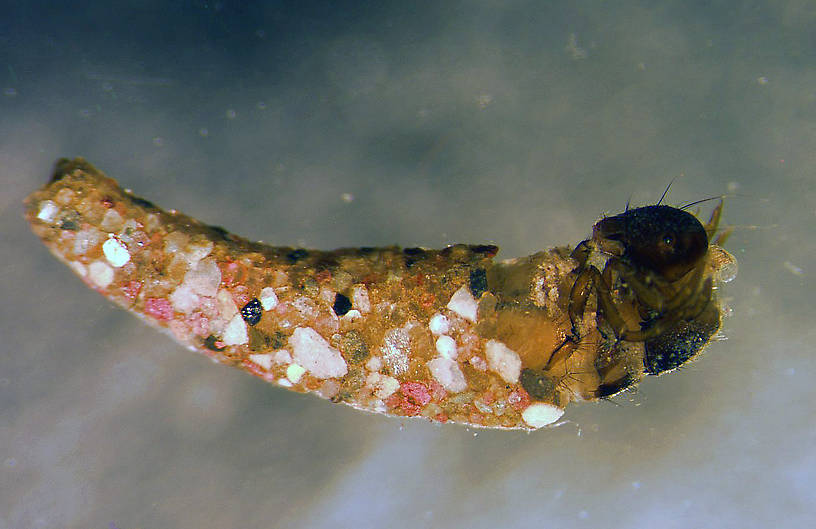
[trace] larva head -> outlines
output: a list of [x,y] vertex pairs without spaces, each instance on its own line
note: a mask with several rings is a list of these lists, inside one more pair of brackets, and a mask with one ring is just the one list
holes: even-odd
[[623,256],[640,269],[653,271],[665,279],[672,282],[678,280],[694,268],[705,255],[708,248],[708,238],[705,229],[698,219],[686,211],[665,205],[653,205],[630,210],[618,215],[605,218],[595,224],[593,236],[620,242],[624,249]]

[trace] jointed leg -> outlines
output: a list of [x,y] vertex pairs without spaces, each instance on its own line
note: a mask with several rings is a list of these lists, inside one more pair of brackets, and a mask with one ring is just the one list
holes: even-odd
[[636,331],[624,330],[619,336],[620,340],[633,341],[646,341],[651,340],[666,332],[679,323],[680,321],[693,319],[700,315],[707,307],[711,299],[712,280],[710,278],[701,283],[703,288],[692,298],[693,302],[681,309],[660,317],[656,320],[647,328]]
[[571,290],[568,308],[573,333],[576,338],[580,336],[578,323],[583,317],[590,290],[594,286],[598,302],[598,309],[602,311],[607,320],[615,331],[617,336],[626,324],[611,297],[610,287],[606,283],[595,266],[588,266],[577,277]]

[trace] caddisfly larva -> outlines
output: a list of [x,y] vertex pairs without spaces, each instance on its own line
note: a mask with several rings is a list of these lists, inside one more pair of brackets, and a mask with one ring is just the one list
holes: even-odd
[[496,245],[453,245],[438,251],[421,248],[354,248],[320,251],[256,244],[176,212],[167,212],[125,191],[83,159],[59,160],[50,183],[26,198],[26,218],[47,247],[94,289],[196,351],[297,392],[309,392],[368,411],[486,427],[534,429],[556,422],[570,401],[603,399],[636,385],[643,377],[673,370],[698,355],[719,328],[722,310],[716,296],[717,285],[735,275],[736,260],[711,240],[719,222],[721,203],[705,226],[684,210],[661,205],[637,208],[596,222],[592,236],[574,248],[558,247],[508,261],[495,262]]

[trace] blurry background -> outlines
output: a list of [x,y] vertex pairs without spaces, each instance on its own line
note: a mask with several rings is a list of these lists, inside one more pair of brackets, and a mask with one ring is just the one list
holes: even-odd
[[[286,2],[155,1],[63,3],[0,1],[0,528],[142,528],[705,527],[806,527],[816,521],[816,483],[813,291],[816,207],[816,4],[809,0],[735,2],[539,1],[391,2],[294,1]],[[724,221],[737,227],[727,247],[739,259],[740,275],[722,292],[734,311],[723,327],[728,340],[714,343],[697,362],[610,402],[570,406],[566,426],[534,433],[483,431],[368,415],[312,397],[292,394],[188,352],[96,295],[46,252],[21,219],[21,199],[45,182],[57,156],[83,156],[138,194],[253,239],[319,248],[393,244],[434,247],[456,242],[500,244],[505,259],[582,240],[602,214],[655,202],[672,179],[668,203],[680,204],[729,192]]]

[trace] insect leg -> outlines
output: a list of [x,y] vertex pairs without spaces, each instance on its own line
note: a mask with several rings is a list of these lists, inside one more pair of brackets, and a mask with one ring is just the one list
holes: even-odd
[[605,270],[613,270],[617,271],[623,280],[635,293],[638,299],[643,304],[659,312],[661,312],[666,301],[665,297],[660,290],[652,286],[648,285],[637,277],[637,274],[624,264],[618,259],[610,259],[607,264]]
[[588,265],[578,276],[571,290],[568,308],[573,334],[577,337],[581,336],[578,330],[578,320],[582,318],[589,295],[589,289],[593,285],[598,301],[598,307],[614,330],[617,336],[626,326],[625,321],[612,300],[610,287],[606,283],[597,268]]
[[668,313],[653,321],[647,328],[636,331],[626,330],[621,333],[620,339],[628,341],[645,341],[652,340],[669,331],[682,321],[692,321],[703,313],[708,306],[711,299],[712,280],[710,278],[702,283],[703,287],[699,295],[694,298],[694,302],[687,307],[672,313]]

